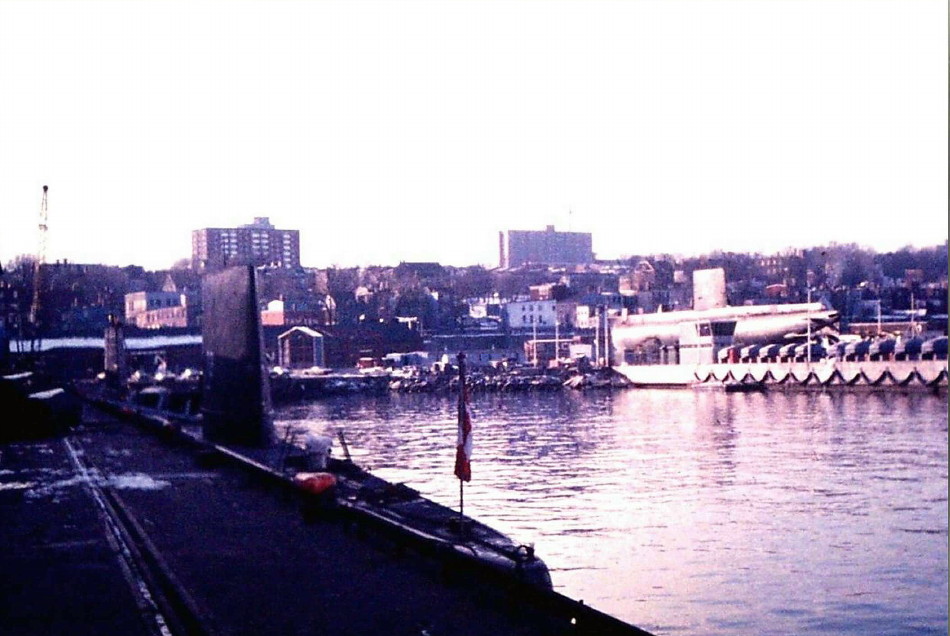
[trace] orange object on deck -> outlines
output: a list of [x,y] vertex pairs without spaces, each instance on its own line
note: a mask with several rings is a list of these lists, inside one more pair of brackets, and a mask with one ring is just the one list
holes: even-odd
[[302,472],[296,474],[293,478],[298,487],[307,492],[313,494],[323,494],[329,491],[336,486],[337,480],[333,474],[325,472]]

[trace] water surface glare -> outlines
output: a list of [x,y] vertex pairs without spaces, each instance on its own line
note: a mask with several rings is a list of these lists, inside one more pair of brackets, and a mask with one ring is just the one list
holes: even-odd
[[[946,398],[931,395],[786,393],[731,394],[684,391],[629,390],[603,393],[474,394],[474,436],[473,481],[465,486],[465,512],[523,542],[532,544],[550,567],[556,590],[657,634],[761,635],[766,634],[947,634],[948,613],[948,435]],[[442,504],[458,507],[458,482],[453,475],[457,406],[450,396],[395,394],[378,397],[350,396],[283,408],[277,412],[277,421],[331,435],[343,428],[356,461],[388,480],[404,482]]]

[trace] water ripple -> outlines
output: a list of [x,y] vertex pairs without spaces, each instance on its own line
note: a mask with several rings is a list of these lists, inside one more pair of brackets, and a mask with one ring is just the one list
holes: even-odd
[[[634,390],[615,393],[480,394],[473,397],[475,447],[472,482],[465,487],[466,511],[524,543],[533,543],[550,567],[558,590],[659,634],[795,634],[947,633],[947,402],[934,396],[866,394],[720,394]],[[349,397],[290,407],[278,412],[278,423],[332,435],[342,428],[356,459],[387,479],[408,484],[445,505],[457,506],[458,484],[453,475],[456,404],[443,396],[401,394],[381,397]]]

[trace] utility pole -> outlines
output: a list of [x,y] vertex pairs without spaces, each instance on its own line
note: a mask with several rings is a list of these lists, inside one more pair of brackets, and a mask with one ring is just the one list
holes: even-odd
[[595,327],[594,350],[594,358],[595,366],[600,366],[600,331],[599,327],[600,323],[599,306],[594,307],[595,313]]
[[532,349],[533,367],[537,368],[538,364],[537,347],[537,316],[534,315],[534,311],[532,309],[532,345]]
[[917,334],[915,330],[916,326],[915,324],[916,310],[915,294],[911,290],[910,309],[911,309],[910,316],[910,338]]
[[812,347],[811,320],[811,310],[810,306],[811,302],[811,285],[809,284],[807,288],[807,317],[806,321],[807,331],[807,340],[806,342],[807,362],[810,367],[812,360],[811,351]]

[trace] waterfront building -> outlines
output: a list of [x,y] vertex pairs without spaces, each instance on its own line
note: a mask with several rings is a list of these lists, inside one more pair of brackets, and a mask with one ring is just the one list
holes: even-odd
[[391,369],[398,369],[408,367],[415,367],[421,369],[426,369],[430,367],[431,363],[428,351],[415,351],[411,352],[404,352],[388,353],[382,357],[382,366]]
[[325,366],[324,337],[320,332],[304,326],[296,326],[278,336],[278,365],[285,369],[301,369]]
[[595,329],[597,312],[596,306],[584,304],[577,304],[575,307],[574,323],[577,328],[583,330],[591,330]]
[[334,304],[330,296],[291,301],[283,299],[278,299],[268,302],[265,309],[261,310],[261,323],[265,326],[325,326],[333,324]]
[[[171,272],[166,275],[161,291],[139,291],[125,294],[124,298],[125,312],[125,324],[143,329],[196,327],[201,310],[199,295],[195,288],[188,287],[190,277],[181,272]],[[107,313],[96,324],[104,324]],[[100,312],[105,312],[106,308],[99,308]]]
[[499,266],[504,269],[508,269],[530,264],[559,265],[569,265],[588,264],[594,262],[591,233],[573,232],[558,232],[553,225],[548,225],[544,231],[531,231],[511,230],[499,232]]
[[426,338],[425,347],[430,359],[440,361],[442,365],[454,364],[458,351],[466,352],[466,362],[469,368],[487,367],[508,361],[520,362],[524,360],[524,338],[501,333],[475,333],[473,334],[434,334]]
[[556,309],[557,301],[553,300],[531,300],[510,302],[505,305],[505,319],[510,331],[523,333],[535,331],[553,331],[557,320],[557,313]]
[[209,271],[218,270],[228,266],[238,265],[271,266],[296,269],[300,267],[300,250],[299,231],[278,229],[271,224],[268,217],[256,217],[253,223],[235,228],[206,228],[192,231],[192,268],[196,270]]
[[[360,358],[372,358],[380,361],[387,353],[418,351],[423,349],[423,342],[417,331],[411,330],[398,323],[375,323],[348,325],[340,324],[308,328],[323,335],[323,355],[326,363],[320,366],[331,368],[355,367]],[[263,325],[264,346],[267,354],[278,360],[279,355],[277,338],[288,330],[285,326]]]
[[[593,349],[591,345],[585,345],[572,338],[531,338],[524,341],[524,359],[533,365],[543,368],[550,368],[552,364],[557,365],[556,361],[575,359],[579,357],[591,358]],[[580,344],[580,348],[575,347]]]
[[165,327],[186,327],[191,326],[189,322],[189,302],[186,294],[175,291],[142,291],[125,294],[125,320],[127,324],[143,329],[157,329]]

